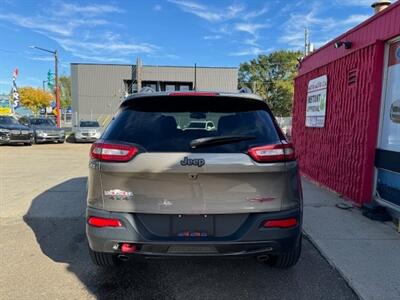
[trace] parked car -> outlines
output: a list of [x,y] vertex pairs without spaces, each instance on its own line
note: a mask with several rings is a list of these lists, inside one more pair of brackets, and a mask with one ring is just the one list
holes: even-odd
[[48,118],[41,117],[33,118],[20,118],[20,122],[29,126],[33,129],[34,135],[34,140],[37,144],[45,142],[53,142],[64,143],[65,139],[65,130],[57,127],[54,121]]
[[11,116],[0,116],[0,144],[18,144],[22,143],[26,145],[31,145],[34,139],[33,135],[33,131],[27,126],[22,125],[15,117]]
[[[259,96],[243,94],[184,92],[131,95],[122,102],[113,122],[107,127],[101,139],[92,145],[90,153],[87,205],[87,221],[86,230],[90,255],[94,263],[101,266],[114,266],[124,260],[142,257],[199,256],[229,257],[256,256],[262,261],[276,267],[286,268],[296,264],[301,253],[302,201],[301,183],[292,145],[287,143],[282,132],[273,120],[273,115],[265,102]],[[203,116],[205,120],[213,119],[217,125],[214,131],[206,130],[183,130],[182,122]]]
[[79,126],[74,128],[75,143],[76,142],[93,142],[100,138],[101,134],[101,128],[98,122],[96,121],[86,121],[82,120],[81,122],[80,120]]
[[215,126],[213,122],[211,121],[191,121],[185,129],[190,130],[215,130]]
[[400,100],[397,100],[392,103],[390,110],[390,119],[395,123],[400,123]]

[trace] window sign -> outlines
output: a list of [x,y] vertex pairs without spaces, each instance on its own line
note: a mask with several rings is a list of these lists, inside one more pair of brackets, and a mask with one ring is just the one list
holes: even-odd
[[324,127],[325,123],[327,90],[327,75],[324,75],[309,81],[308,87],[306,109],[306,127]]

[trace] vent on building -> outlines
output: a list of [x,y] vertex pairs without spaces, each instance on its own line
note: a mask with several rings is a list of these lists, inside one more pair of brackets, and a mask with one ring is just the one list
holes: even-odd
[[348,84],[349,86],[354,85],[357,83],[357,77],[358,73],[356,69],[355,69],[348,71]]

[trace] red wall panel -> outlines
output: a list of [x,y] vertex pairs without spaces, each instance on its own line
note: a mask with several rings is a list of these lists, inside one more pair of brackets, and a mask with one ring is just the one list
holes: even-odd
[[[378,131],[382,76],[384,43],[377,42],[313,70],[296,78],[295,83],[295,94],[293,114],[293,141],[302,172],[324,185],[361,204],[371,200],[373,176],[374,156]],[[305,128],[305,118],[307,91],[308,84],[310,80],[325,74],[328,76],[327,105],[325,127],[321,128]],[[348,85],[348,73],[352,70],[357,70],[357,83],[352,85]]]

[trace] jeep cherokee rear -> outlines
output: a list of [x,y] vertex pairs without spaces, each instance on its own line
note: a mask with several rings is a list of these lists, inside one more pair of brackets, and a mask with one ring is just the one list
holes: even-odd
[[[279,267],[289,267],[297,263],[301,249],[302,198],[300,180],[292,146],[287,143],[268,107],[261,99],[253,95],[194,92],[139,94],[127,98],[121,105],[119,111],[100,139],[92,146],[89,167],[86,231],[89,243],[89,250],[94,263],[103,266],[115,265],[122,259],[141,256],[231,256],[254,255],[267,260],[269,264]],[[191,121],[212,121],[216,126],[215,130],[192,130],[187,126]]]

